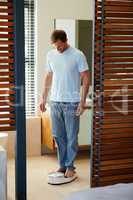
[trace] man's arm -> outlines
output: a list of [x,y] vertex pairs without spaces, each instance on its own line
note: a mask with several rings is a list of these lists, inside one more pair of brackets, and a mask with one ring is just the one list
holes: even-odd
[[51,72],[46,72],[44,79],[43,89],[42,98],[40,104],[40,110],[43,112],[47,111],[46,110],[45,106],[46,106],[47,99],[49,91],[51,87],[53,73]]
[[82,87],[81,100],[81,104],[84,106],[86,103],[86,99],[89,89],[90,78],[89,71],[85,71],[80,73],[82,81]]
[[80,74],[82,82],[82,86],[81,99],[79,106],[77,110],[77,115],[81,115],[84,111],[86,107],[86,98],[89,90],[90,76],[88,69],[87,71],[81,72]]

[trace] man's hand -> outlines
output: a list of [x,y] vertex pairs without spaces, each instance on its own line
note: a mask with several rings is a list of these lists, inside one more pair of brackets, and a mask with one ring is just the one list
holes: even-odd
[[79,115],[84,114],[82,113],[86,110],[84,109],[88,109],[88,108],[86,104],[86,98],[88,93],[89,87],[89,75],[90,77],[88,70],[81,72],[80,74],[82,81],[82,88],[81,101],[78,108],[77,113]]
[[50,89],[52,80],[52,77],[53,73],[51,72],[46,72],[44,79],[44,87],[42,95],[42,98],[40,102],[40,110],[43,112],[47,111],[46,110],[46,105],[48,93]]
[[79,116],[83,114],[86,109],[90,109],[92,107],[86,104],[87,103],[82,103],[80,102],[77,109],[76,114],[76,116]]
[[78,116],[82,115],[85,109],[84,106],[85,106],[84,103],[80,102],[77,109],[76,114],[76,116]]
[[45,112],[46,110],[46,102],[42,99],[41,98],[40,107],[40,111]]

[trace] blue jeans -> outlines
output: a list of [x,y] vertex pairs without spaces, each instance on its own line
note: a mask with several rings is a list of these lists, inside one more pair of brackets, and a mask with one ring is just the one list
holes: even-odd
[[53,136],[56,142],[58,151],[58,159],[60,167],[65,169],[67,168],[72,169],[76,168],[74,166],[74,161],[77,153],[78,147],[78,142],[79,122],[79,116],[76,116],[76,112],[79,102],[75,103],[55,102],[52,101],[51,104],[51,110],[52,126],[52,130]]

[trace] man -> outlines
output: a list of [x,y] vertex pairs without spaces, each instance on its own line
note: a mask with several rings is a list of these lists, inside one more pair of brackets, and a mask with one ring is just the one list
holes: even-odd
[[[56,48],[48,52],[47,57],[47,71],[44,83],[44,88],[42,98],[40,105],[40,109],[42,112],[46,111],[46,104],[49,90],[51,87],[51,98],[50,96],[51,104],[52,131],[52,133],[57,145],[58,150],[58,154],[59,168],[57,171],[65,173],[65,177],[70,177],[74,176],[75,172],[74,161],[77,153],[78,143],[79,122],[80,116],[84,111],[86,106],[86,97],[88,92],[89,86],[89,75],[87,62],[85,57],[83,53],[79,50],[70,46],[67,41],[67,37],[66,33],[62,30],[56,30],[51,34],[51,39],[52,45]],[[80,79],[82,79],[82,93],[80,99]]]

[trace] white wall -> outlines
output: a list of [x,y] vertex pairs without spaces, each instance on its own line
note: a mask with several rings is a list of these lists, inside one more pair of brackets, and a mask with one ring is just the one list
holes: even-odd
[[94,4],[94,0],[36,0],[36,4],[37,10],[36,14],[37,30],[37,50],[36,48],[37,54],[37,69],[36,73],[37,77],[37,83],[38,83],[37,87],[37,91],[38,101],[40,100],[39,95],[41,95],[42,86],[43,82],[44,71],[45,63],[45,58],[47,51],[51,48],[50,43],[50,36],[54,26],[54,19],[93,19]]
[[56,19],[55,22],[55,28],[57,29],[61,29],[65,31],[67,35],[68,42],[72,47],[76,47],[76,38],[77,40],[76,35],[76,20],[70,19]]

